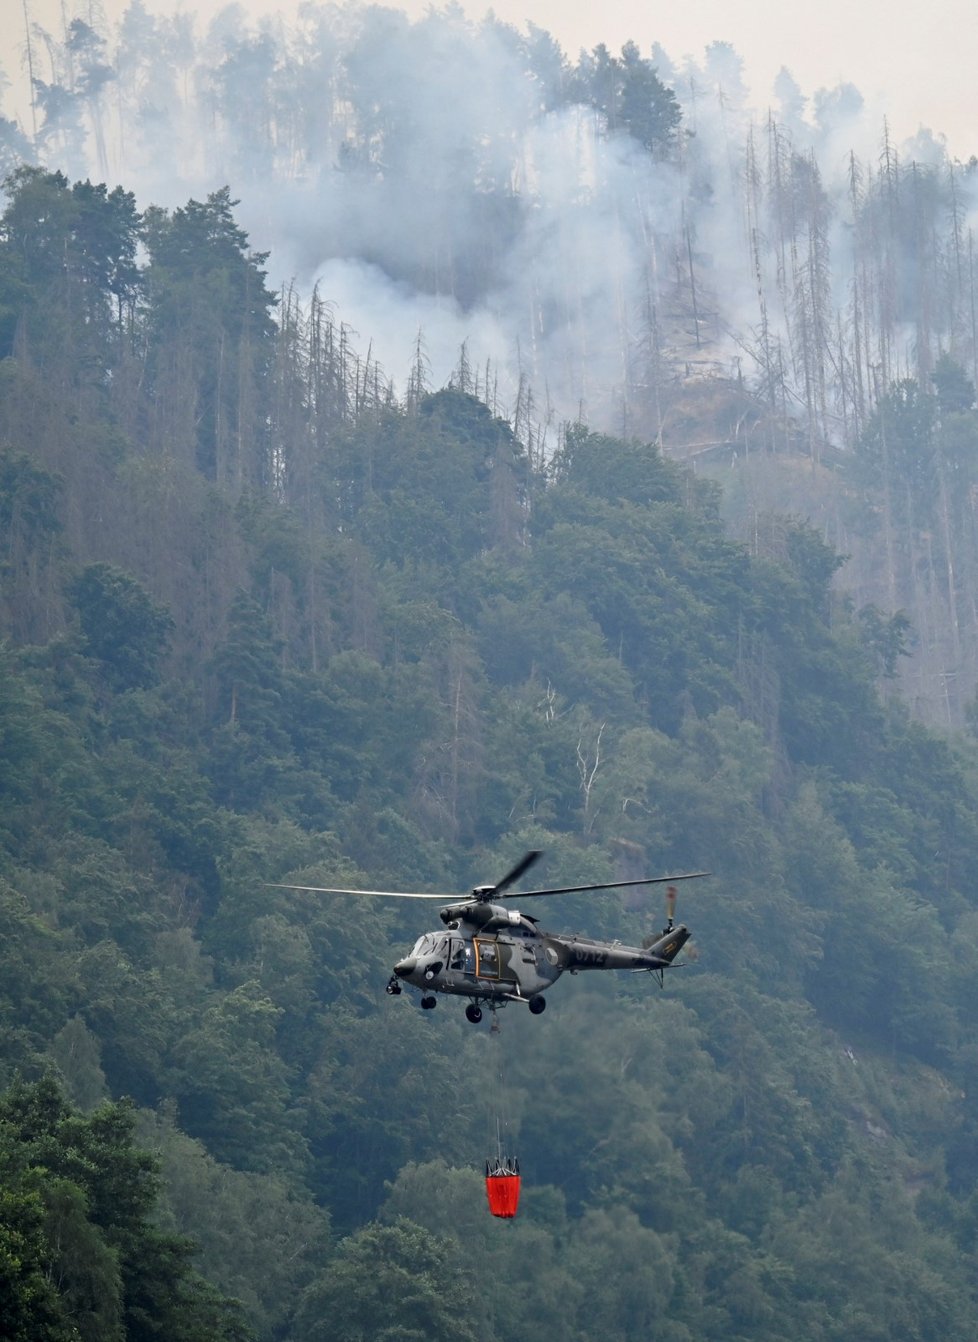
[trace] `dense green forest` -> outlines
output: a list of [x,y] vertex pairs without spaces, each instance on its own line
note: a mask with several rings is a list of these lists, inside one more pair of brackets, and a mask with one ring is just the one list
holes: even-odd
[[[978,1323],[975,973],[978,969],[978,760],[969,739],[934,736],[888,691],[909,633],[900,613],[854,603],[836,589],[840,559],[807,523],[758,512],[748,546],[725,534],[719,486],[668,460],[654,443],[568,424],[551,450],[491,405],[462,348],[450,383],[433,388],[421,347],[404,397],[354,348],[325,300],[273,293],[226,188],[173,209],[139,209],[131,193],[27,166],[8,177],[0,233],[0,1079],[0,1265],[6,1334],[19,1339],[518,1339],[534,1328],[578,1340],[973,1339]],[[706,866],[716,874],[682,897],[699,956],[660,990],[645,976],[565,978],[544,1018],[503,1012],[504,1110],[525,1177],[520,1215],[508,1226],[489,1217],[480,1173],[492,1132],[492,1036],[444,1000],[433,1013],[383,993],[391,964],[424,928],[416,909],[270,888],[268,882],[460,891],[500,875],[529,847],[546,850],[540,884],[573,884]],[[657,895],[554,901],[545,922],[633,943],[662,922]],[[875,502],[869,429],[859,496]],[[965,372],[947,366],[948,386],[972,396]]]

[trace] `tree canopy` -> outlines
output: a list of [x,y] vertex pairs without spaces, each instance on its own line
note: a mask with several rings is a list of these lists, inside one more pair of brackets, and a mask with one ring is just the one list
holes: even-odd
[[[351,359],[322,301],[274,303],[227,193],[136,221],[146,238],[121,336],[109,268],[91,281],[78,201],[102,212],[111,197],[28,173],[13,180],[3,224],[3,291],[27,326],[0,367],[0,619],[0,1159],[3,1163],[0,1274],[15,1338],[386,1338],[515,1339],[559,1320],[568,1337],[677,1341],[888,1336],[947,1341],[974,1337],[974,974],[978,961],[976,777],[972,742],[931,733],[887,689],[907,631],[890,608],[856,611],[838,587],[840,559],[819,530],[795,517],[757,516],[750,546],[725,533],[719,487],[667,457],[659,444],[568,425],[553,452],[477,395],[470,373],[433,392],[419,375],[403,404],[373,366]],[[540,884],[573,885],[706,867],[716,875],[684,908],[700,954],[660,992],[640,976],[566,977],[544,1021],[507,1007],[503,1099],[526,1178],[519,1219],[504,1234],[489,1216],[479,1175],[493,1126],[487,1075],[492,1037],[447,1004],[432,1014],[382,992],[392,963],[424,928],[410,902],[323,900],[284,885],[465,890],[506,870],[528,847],[545,850]],[[956,435],[969,433],[968,377],[943,365],[932,392],[900,385],[867,426],[853,499],[877,500],[888,449],[927,442],[951,473]],[[633,945],[662,923],[656,902],[636,894],[568,898],[541,919]],[[101,286],[101,315],[77,341],[31,323],[31,303],[73,283]],[[63,275],[13,254],[19,218],[42,197],[52,253],[80,256]],[[926,482],[901,476],[904,497],[922,508]]]

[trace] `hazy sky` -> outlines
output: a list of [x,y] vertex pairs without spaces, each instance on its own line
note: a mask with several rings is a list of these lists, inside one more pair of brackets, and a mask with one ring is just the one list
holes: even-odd
[[845,81],[855,84],[873,106],[885,106],[899,138],[915,134],[921,123],[946,136],[953,154],[965,158],[978,150],[978,9],[972,0],[935,0],[930,5],[898,6],[890,0],[823,0],[802,5],[796,0],[687,0],[686,4],[649,5],[638,0],[607,0],[603,5],[576,0],[499,0],[494,11],[507,20],[529,19],[553,32],[571,51],[603,41],[615,49],[631,37],[644,51],[657,40],[675,61],[687,54],[699,55],[711,40],[729,41],[743,58],[758,108],[766,107],[775,77],[783,65],[789,69],[806,94]]
[[[763,113],[778,69],[786,65],[806,94],[846,81],[856,84],[872,108],[886,113],[897,141],[913,135],[921,125],[946,136],[952,155],[965,159],[978,150],[978,9],[973,0],[935,0],[930,5],[898,6],[887,0],[823,0],[803,6],[787,0],[694,0],[656,7],[635,0],[497,0],[492,7],[497,16],[520,27],[527,19],[550,31],[570,54],[603,41],[615,51],[630,38],[645,52],[657,40],[676,62],[688,53],[698,56],[711,40],[729,41],[744,59],[755,105]],[[16,75],[22,63],[25,2],[33,19],[58,32],[63,8],[87,16],[92,5],[117,18],[126,0],[0,0],[0,59],[9,77]],[[225,7],[221,0],[146,0],[149,10],[164,11],[181,8],[205,17]],[[25,94],[15,87],[6,97],[6,112],[26,124]],[[292,4],[244,0],[247,12],[292,11]],[[429,7],[428,0],[396,0],[391,6],[419,16]],[[480,0],[468,0],[461,6],[473,18],[481,18],[489,7]]]

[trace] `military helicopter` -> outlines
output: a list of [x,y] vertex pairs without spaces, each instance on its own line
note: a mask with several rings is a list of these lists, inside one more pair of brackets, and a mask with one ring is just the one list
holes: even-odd
[[[668,883],[667,922],[661,932],[646,938],[640,948],[597,940],[582,935],[544,932],[535,918],[492,901],[513,896],[505,894],[541,856],[540,850],[529,851],[498,883],[475,886],[469,899],[447,904],[438,912],[446,930],[425,933],[418,938],[410,954],[396,963],[385,991],[398,996],[404,983],[421,990],[421,1008],[434,1009],[438,993],[469,998],[464,1015],[474,1025],[483,1019],[483,1005],[492,1011],[511,1002],[524,1002],[535,1016],[547,1008],[543,994],[566,971],[612,969],[648,972],[662,978],[692,934],[684,925],[675,925],[675,882],[707,876],[708,871],[520,892],[519,899]],[[281,888],[332,894],[406,898],[446,901],[451,895],[412,892],[357,890],[306,886],[277,885]]]

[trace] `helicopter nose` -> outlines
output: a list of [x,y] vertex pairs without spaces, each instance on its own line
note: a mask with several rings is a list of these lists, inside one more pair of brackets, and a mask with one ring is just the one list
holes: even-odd
[[417,963],[416,959],[410,957],[400,961],[394,965],[394,972],[398,977],[405,978],[409,976],[415,970]]

